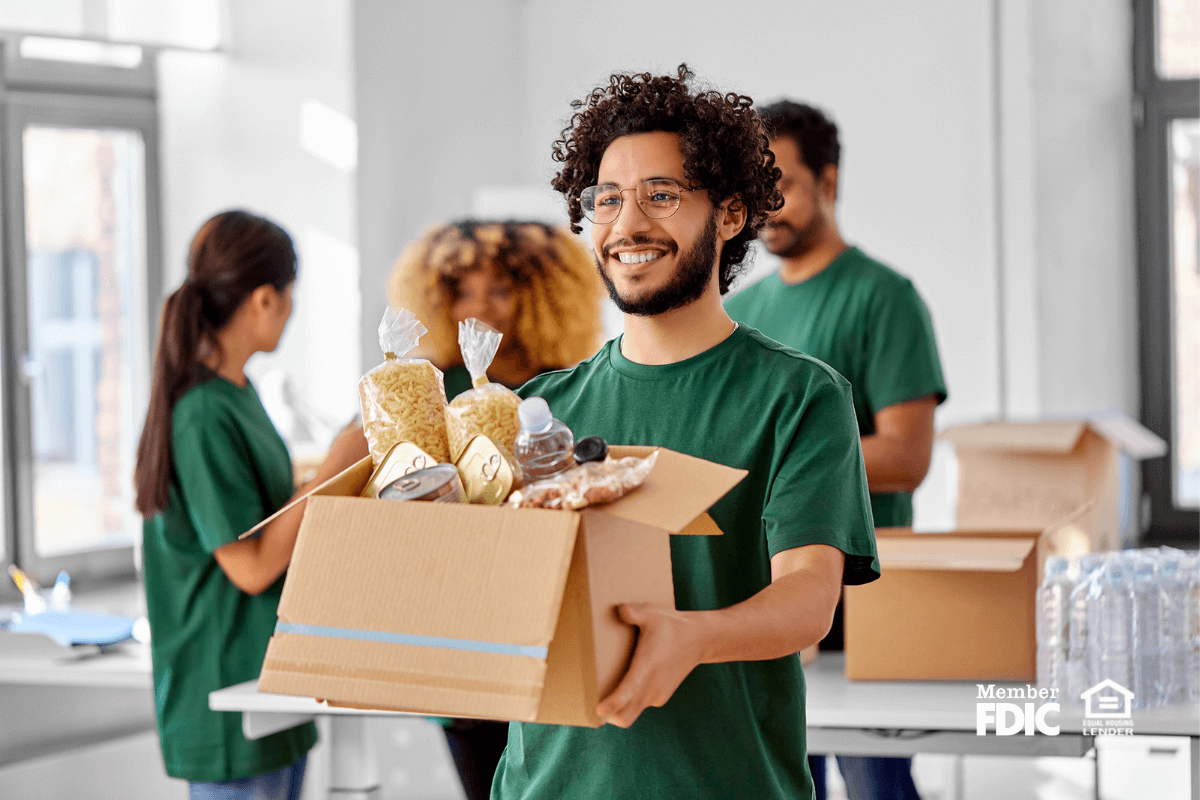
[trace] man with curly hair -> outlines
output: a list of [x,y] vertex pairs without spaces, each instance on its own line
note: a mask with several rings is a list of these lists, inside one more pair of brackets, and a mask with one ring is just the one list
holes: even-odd
[[[787,100],[761,108],[761,115],[771,131],[771,149],[782,176],[779,185],[785,200],[782,210],[768,221],[761,238],[767,250],[783,259],[780,270],[732,297],[725,306],[732,317],[779,341],[828,363],[851,382],[876,527],[912,525],[912,494],[929,469],[934,433],[934,409],[947,395],[930,316],[911,281],[842,239],[835,214],[841,150],[836,126],[819,109]],[[911,775],[911,759],[837,756],[850,800],[920,800]],[[822,650],[842,650],[842,623],[840,605],[830,634],[821,644]],[[825,800],[824,758],[810,760],[818,800]]]
[[615,613],[640,631],[628,671],[595,709],[605,724],[596,729],[514,723],[492,789],[495,798],[757,798],[811,798],[813,787],[805,756],[804,680],[798,652],[826,635],[842,583],[865,583],[879,577],[865,478],[849,386],[834,370],[729,319],[720,298],[740,269],[757,230],[782,203],[763,125],[746,96],[692,90],[692,73],[682,65],[674,76],[617,74],[583,100],[553,151],[562,168],[552,184],[564,194],[575,230],[584,216],[592,222],[591,239],[599,273],[625,317],[625,332],[576,368],[536,377],[518,391],[523,396],[542,396],[577,436],[599,435],[614,443],[659,446],[749,471],[747,477],[709,510],[722,536],[674,536],[671,545],[676,607],[622,604]]

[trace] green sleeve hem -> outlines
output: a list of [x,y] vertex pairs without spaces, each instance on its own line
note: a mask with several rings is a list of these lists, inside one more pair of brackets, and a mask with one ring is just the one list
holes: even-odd
[[896,389],[878,398],[871,398],[871,403],[875,412],[890,406],[919,399],[931,395],[935,395],[937,405],[944,403],[948,396],[945,385],[940,383],[927,386],[917,386],[909,388]]
[[859,538],[852,539],[849,543],[839,541],[826,530],[809,530],[789,533],[788,535],[773,537],[768,543],[769,557],[773,558],[777,554],[786,550],[813,544],[825,544],[836,548],[843,552],[846,557],[843,572],[843,585],[859,585],[871,582],[880,577],[880,568],[873,539],[869,541]]

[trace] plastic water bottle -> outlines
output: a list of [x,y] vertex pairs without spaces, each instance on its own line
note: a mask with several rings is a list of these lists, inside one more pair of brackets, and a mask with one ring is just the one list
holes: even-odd
[[1160,670],[1160,677],[1163,689],[1163,705],[1181,704],[1185,699],[1188,691],[1188,674],[1185,615],[1185,602],[1187,591],[1186,577],[1181,566],[1182,558],[1180,552],[1167,550],[1164,554],[1159,565],[1159,577],[1163,610],[1163,621]]
[[1065,694],[1069,640],[1068,631],[1070,597],[1073,585],[1067,574],[1068,562],[1064,557],[1049,557],[1045,564],[1043,581],[1037,597],[1037,673],[1039,686],[1046,688],[1059,688],[1061,694]]
[[1200,559],[1193,555],[1189,555],[1180,562],[1186,589],[1184,594],[1185,636],[1186,661],[1188,686],[1187,699],[1191,704],[1200,700]]
[[546,401],[540,397],[531,397],[521,402],[518,409],[518,415],[521,427],[514,442],[515,456],[523,471],[527,481],[531,482],[552,477],[574,466],[573,452],[574,436],[569,428],[553,417]]
[[1089,626],[1096,636],[1095,646],[1098,654],[1098,671],[1096,682],[1109,679],[1130,690],[1133,685],[1133,601],[1131,560],[1126,554],[1115,554],[1107,560],[1089,591]]
[[1070,594],[1068,610],[1069,618],[1069,638],[1067,672],[1067,689],[1063,704],[1080,705],[1081,694],[1097,682],[1094,676],[1098,671],[1096,664],[1096,654],[1089,628],[1090,618],[1089,609],[1090,589],[1105,561],[1105,556],[1098,554],[1087,554],[1079,559],[1079,575]]
[[1154,708],[1162,706],[1165,700],[1161,672],[1163,633],[1165,613],[1162,590],[1158,580],[1157,552],[1143,551],[1136,556],[1132,563],[1133,639],[1133,678],[1134,704],[1140,708]]

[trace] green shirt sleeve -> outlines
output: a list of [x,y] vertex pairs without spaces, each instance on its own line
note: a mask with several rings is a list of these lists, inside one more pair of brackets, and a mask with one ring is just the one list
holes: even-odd
[[792,439],[772,483],[763,512],[764,529],[771,557],[784,550],[811,544],[828,544],[846,553],[843,582],[849,585],[867,583],[880,577],[865,470],[849,384],[828,383],[816,389],[804,408]]
[[931,319],[927,308],[911,282],[907,280],[893,292],[878,292],[874,304],[862,386],[855,388],[862,391],[872,413],[892,405],[935,394],[938,403],[944,402],[947,395]]
[[186,512],[205,550],[211,552],[231,542],[267,516],[249,449],[240,431],[230,416],[221,414],[207,414],[193,417],[178,426],[172,434],[174,468]]

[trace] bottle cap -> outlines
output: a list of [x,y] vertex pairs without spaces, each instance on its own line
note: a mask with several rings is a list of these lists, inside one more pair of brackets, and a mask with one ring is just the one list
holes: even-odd
[[547,403],[544,398],[534,396],[522,401],[518,408],[518,416],[522,428],[533,433],[541,433],[551,428],[553,417]]
[[608,444],[601,436],[586,436],[574,443],[574,456],[577,463],[582,464],[588,462],[602,462],[608,457]]

